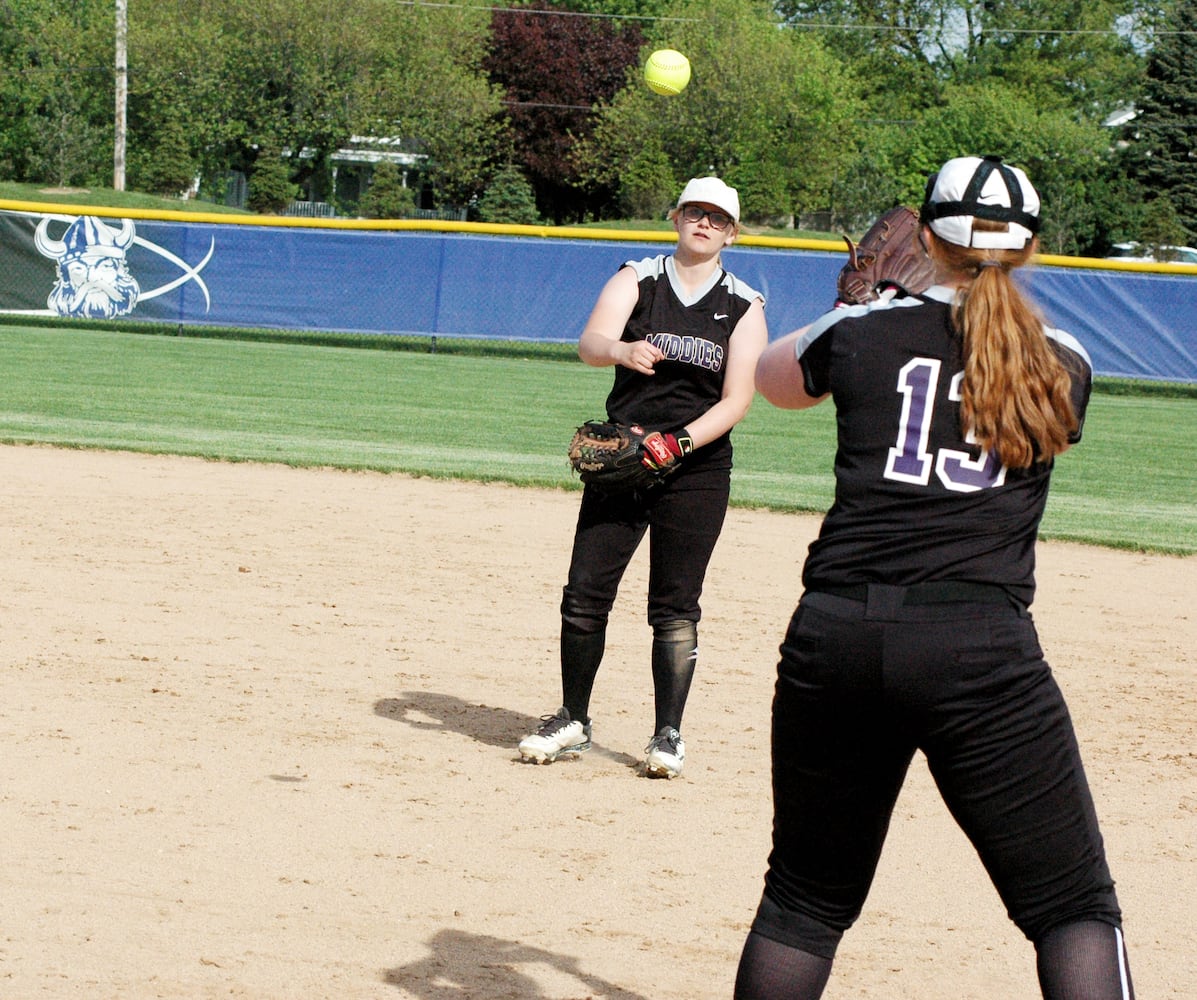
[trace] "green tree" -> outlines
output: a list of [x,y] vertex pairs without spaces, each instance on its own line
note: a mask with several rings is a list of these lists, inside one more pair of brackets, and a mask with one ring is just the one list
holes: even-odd
[[328,157],[352,136],[366,64],[362,56],[377,43],[367,4],[361,0],[305,0],[301,4],[290,0],[218,0],[223,6],[223,26],[227,37],[222,47],[222,79],[240,101],[235,113],[245,129],[232,153],[252,162],[254,146],[276,141],[292,155],[293,179],[301,182],[315,175],[328,174]]
[[904,133],[904,143],[893,147],[892,175],[903,178],[902,200],[917,206],[924,192],[926,177],[947,159],[963,155],[996,155],[1026,170],[1043,203],[1040,242],[1046,252],[1077,253],[1094,243],[1097,222],[1088,192],[1110,166],[1110,135],[1098,125],[1081,123],[1065,110],[1044,109],[1033,96],[995,80],[976,85],[946,87],[942,103],[922,113],[914,126]]
[[177,115],[168,113],[163,119],[154,122],[152,130],[141,130],[129,145],[128,158],[128,186],[134,189],[167,197],[176,196],[189,189],[195,180],[198,169],[197,164],[190,152],[188,136]]
[[881,213],[899,203],[917,207],[922,195],[921,185],[925,180],[924,168],[928,159],[913,132],[917,119],[896,123],[873,120],[870,115],[868,120],[860,126],[862,137],[854,158],[835,178],[829,203],[831,228],[853,236],[861,236]]
[[397,219],[409,217],[416,208],[414,194],[404,183],[402,173],[396,164],[384,160],[374,166],[369,187],[363,196],[358,207],[358,212],[362,217],[378,219]]
[[1083,117],[1100,119],[1123,102],[1143,71],[1136,28],[1150,24],[1164,0],[896,0],[879,5],[873,0],[779,0],[778,11],[795,30],[818,31],[830,49],[856,68],[873,116],[893,121],[935,103],[942,85],[1006,81],[1050,107],[1070,107]]
[[553,11],[565,11],[565,6],[541,2],[534,10],[502,8],[494,12],[490,51],[485,64],[492,82],[505,90],[505,109],[513,136],[513,154],[534,187],[541,212],[558,223],[583,221],[612,197],[610,187],[588,185],[578,165],[562,152],[592,134],[598,119],[592,108],[610,100],[625,83],[625,69],[636,64],[643,38],[639,23],[570,16],[553,16]]
[[949,20],[949,0],[894,0],[880,5],[871,0],[778,0],[776,10],[792,32],[817,38],[843,64],[854,68],[859,96],[867,103],[871,120],[894,121],[910,117],[911,112],[933,101],[939,84],[934,68],[937,57],[950,48],[946,26]]
[[1083,255],[1101,257],[1108,255],[1113,244],[1139,238],[1141,232],[1144,200],[1142,185],[1123,170],[1119,158],[1115,155],[1109,168],[1101,172],[1087,188],[1087,203],[1094,216],[1094,233],[1092,241],[1081,250]]
[[8,0],[0,6],[0,159],[17,179],[63,185],[112,183],[114,134],[113,67],[114,7],[104,0],[77,0],[69,5],[47,0]]
[[[1028,167],[1045,200],[1045,247],[1069,252],[1140,236],[1156,193],[1165,194],[1190,235],[1197,231],[1197,183],[1194,179],[1194,0],[895,0],[879,7],[870,0],[780,0],[781,22],[770,0],[571,0],[569,10],[598,18],[535,16],[589,27],[545,31],[531,43],[511,37],[502,87],[486,73],[495,9],[485,6],[415,5],[383,0],[136,0],[130,13],[128,167],[133,185],[167,192],[198,171],[205,190],[220,188],[228,170],[253,173],[261,146],[276,149],[288,185],[302,180],[317,198],[331,193],[331,156],[352,136],[384,137],[422,154],[422,182],[438,204],[463,205],[481,196],[502,164],[535,165],[531,180],[551,192],[552,216],[661,215],[687,177],[716,171],[741,189],[747,221],[778,222],[801,212],[830,210],[835,226],[851,232],[894,202],[920,196],[923,174],[945,156],[988,150]],[[0,176],[61,184],[106,184],[112,170],[112,0],[1,0],[0,5]],[[640,68],[649,50],[676,47],[692,58],[694,80],[679,98],[654,96],[643,84]],[[1140,105],[1125,156],[1109,156],[1109,134],[1095,129],[1115,103]],[[600,39],[633,23],[651,35],[631,63]],[[513,112],[544,104],[577,104],[580,124]],[[519,66],[520,46],[545,58]],[[559,94],[537,82],[564,81]]]
[[532,185],[517,166],[510,164],[500,169],[478,203],[477,209],[480,220],[484,222],[533,225],[542,221],[537,209],[534,191]]
[[[94,185],[104,183],[111,185],[112,169],[112,129],[101,126],[88,115],[82,95],[76,89],[60,89],[44,98],[31,124],[30,134],[34,144],[28,154],[27,167],[32,176],[61,187],[73,184]],[[108,156],[100,155],[107,147]]]
[[1132,123],[1133,136],[1127,152],[1130,171],[1146,189],[1148,200],[1166,198],[1188,235],[1186,243],[1197,242],[1197,73],[1197,0],[1177,0],[1166,26],[1168,30],[1160,34],[1149,58],[1144,89],[1138,103],[1139,113]]
[[1085,120],[1098,121],[1123,104],[1143,73],[1143,59],[1129,30],[1136,20],[1149,16],[1149,6],[1134,0],[1008,0],[998,3],[977,0],[960,6],[968,21],[967,45],[944,60],[947,79],[959,84],[1003,82],[1031,96],[1044,108],[1071,109]]
[[1156,197],[1146,206],[1141,231],[1141,238],[1147,252],[1157,260],[1166,261],[1175,259],[1176,251],[1172,248],[1185,242],[1186,230],[1180,216],[1168,195],[1164,194]]
[[655,19],[671,17],[673,10],[673,0],[571,0],[568,9],[573,12],[593,14],[605,18],[623,17],[645,19]]
[[677,196],[676,182],[669,159],[659,146],[652,146],[644,149],[628,163],[620,174],[618,199],[618,207],[622,216],[634,219],[657,219],[663,217],[674,204]]
[[282,157],[278,149],[267,147],[260,151],[249,177],[247,207],[256,212],[276,214],[282,212],[298,194],[300,187],[291,180],[292,169],[289,157]]
[[[657,26],[636,67],[628,71],[628,84],[603,110],[603,117],[591,141],[579,144],[574,156],[602,182],[618,183],[632,165],[664,157],[671,167],[674,194],[689,177],[714,173],[743,191],[742,211],[746,221],[774,220],[826,206],[834,180],[853,158],[860,108],[852,75],[809,34],[781,31],[769,5],[759,0],[687,0],[676,12],[677,19]],[[640,68],[651,49],[670,46],[688,55],[693,73],[688,88],[678,97],[657,96],[643,84]]]
[[273,144],[291,153],[292,180],[309,184],[319,196],[327,195],[332,184],[331,156],[354,135],[403,138],[408,148],[419,143],[434,190],[441,199],[464,202],[479,191],[503,150],[498,98],[480,70],[490,19],[489,10],[397,4],[388,0],[215,0],[160,0],[137,8],[130,22],[130,139],[148,150],[161,121],[174,112],[187,126],[187,152],[199,165],[205,189],[219,189],[228,170],[251,171],[259,146]]
[[[129,19],[129,47],[128,135],[131,183],[143,176],[153,177],[157,170],[152,161],[164,152],[162,143],[169,142],[172,157],[189,160],[201,176],[201,191],[212,189],[228,169],[246,167],[252,153],[247,137],[252,130],[242,112],[248,103],[224,72],[230,46],[236,46],[225,26],[223,0],[198,4],[188,0],[156,0],[154,4],[136,5]],[[170,133],[172,120],[182,128],[181,146]]]
[[437,204],[464,205],[482,192],[497,164],[508,161],[511,145],[501,117],[501,91],[490,84],[481,65],[487,50],[490,16],[488,8],[410,6],[387,0],[379,0],[373,15],[376,39],[369,52],[371,66],[366,103],[369,112],[359,129],[365,134],[416,138],[426,159],[427,178]]

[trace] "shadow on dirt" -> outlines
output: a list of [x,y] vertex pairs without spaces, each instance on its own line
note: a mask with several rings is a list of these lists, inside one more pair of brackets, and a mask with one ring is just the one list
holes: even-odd
[[453,732],[492,746],[515,748],[519,741],[537,722],[536,718],[501,708],[468,703],[454,696],[432,692],[407,692],[401,697],[379,699],[374,706],[375,714],[430,732],[444,731]]
[[622,988],[580,970],[577,960],[535,947],[488,936],[452,930],[440,930],[429,941],[431,954],[422,960],[386,971],[382,981],[422,1000],[540,1000],[561,996],[559,981],[550,994],[537,982],[535,967],[549,967],[553,981],[568,977],[577,982],[577,996],[597,1000],[647,1000],[642,995]]
[[[375,714],[425,731],[436,732],[440,731],[456,733],[481,743],[510,750],[514,759],[518,760],[517,748],[519,741],[539,724],[541,719],[504,708],[468,703],[455,696],[433,692],[407,692],[401,697],[379,699],[374,705]],[[597,739],[590,754],[614,760],[631,768],[637,767],[640,762],[638,757],[604,748]]]

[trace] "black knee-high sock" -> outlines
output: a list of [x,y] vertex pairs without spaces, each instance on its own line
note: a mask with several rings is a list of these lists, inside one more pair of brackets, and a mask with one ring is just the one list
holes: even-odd
[[734,1000],[817,1000],[822,994],[831,972],[832,960],[818,956],[764,937],[754,931],[749,933],[740,959],[734,990]]
[[563,704],[572,719],[585,723],[589,722],[589,703],[595,680],[605,650],[605,627],[601,627],[596,631],[583,631],[564,621],[561,628],[560,646]]
[[1093,920],[1075,922],[1051,930],[1036,942],[1037,968],[1042,994],[1045,1000],[1133,1000],[1134,995],[1121,931],[1109,923]]
[[667,726],[680,730],[682,717],[693,677],[697,655],[697,629],[695,621],[678,620],[656,624],[653,629],[652,663],[655,703],[655,733]]

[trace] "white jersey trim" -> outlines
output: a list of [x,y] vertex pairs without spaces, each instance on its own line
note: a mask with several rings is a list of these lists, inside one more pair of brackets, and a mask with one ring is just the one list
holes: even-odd
[[1055,341],[1080,356],[1084,361],[1087,367],[1092,371],[1092,361],[1084,346],[1071,333],[1055,328],[1045,326],[1045,333],[1048,338]]
[[897,298],[876,300],[867,304],[840,306],[824,314],[810,324],[806,331],[795,342],[795,357],[800,359],[810,346],[837,323],[845,318],[861,317],[871,313],[925,305],[919,299],[912,297]]
[[[804,352],[821,336],[834,326],[840,319],[863,316],[875,312],[898,308],[916,307],[922,304],[918,298],[912,296],[885,300],[878,300],[867,304],[837,307],[815,320],[795,343],[795,358],[801,358]],[[1083,344],[1068,332],[1045,324],[1044,329],[1045,336],[1077,354],[1083,359],[1087,367],[1092,371],[1092,361]],[[955,299],[955,290],[947,286],[935,285],[920,294],[926,297],[949,305]]]
[[647,277],[656,277],[665,276],[679,301],[686,307],[692,306],[699,301],[722,282],[732,295],[749,302],[760,299],[763,306],[765,301],[763,295],[730,272],[720,267],[716,269],[708,280],[692,294],[684,290],[677,278],[676,266],[672,255],[660,255],[635,261],[628,261],[623,265],[632,268],[639,282]]

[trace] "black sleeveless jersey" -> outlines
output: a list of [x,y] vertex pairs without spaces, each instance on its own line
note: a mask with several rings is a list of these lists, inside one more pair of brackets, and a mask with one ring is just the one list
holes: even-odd
[[[613,385],[606,402],[608,419],[668,431],[682,428],[716,404],[722,397],[728,348],[735,327],[755,299],[764,297],[724,269],[716,270],[709,281],[692,296],[687,296],[676,280],[672,256],[663,255],[625,263],[637,276],[640,296],[620,338],[626,343],[645,339],[656,345],[666,357],[656,364],[651,377],[617,365]],[[686,464],[687,468],[731,465],[732,451],[730,432],[696,450]]]
[[[1038,463],[1027,469],[1007,469],[966,439],[960,426],[961,347],[949,321],[953,290],[938,286],[919,296],[834,310],[814,322],[795,347],[810,395],[832,394],[837,413],[836,496],[817,539],[811,544],[803,575],[805,588],[873,582],[905,586],[927,581],[946,580],[1000,585],[1027,606],[1034,596],[1034,547],[1048,492],[1052,464]],[[1072,377],[1071,398],[1082,424],[1092,384],[1091,362],[1083,347],[1070,334],[1046,327],[1046,336]]]

